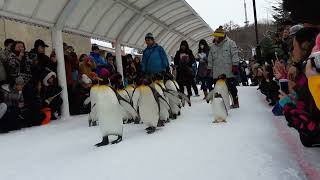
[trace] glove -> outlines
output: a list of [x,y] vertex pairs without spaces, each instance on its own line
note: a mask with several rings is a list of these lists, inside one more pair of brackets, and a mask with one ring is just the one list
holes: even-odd
[[237,65],[233,65],[232,68],[232,72],[234,75],[238,75],[239,71],[238,66]]

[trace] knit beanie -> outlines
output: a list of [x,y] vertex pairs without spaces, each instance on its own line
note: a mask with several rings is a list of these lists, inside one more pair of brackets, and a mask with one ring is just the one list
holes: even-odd
[[109,78],[111,74],[110,73],[108,69],[104,68],[102,68],[99,73],[99,77],[103,78],[106,77],[104,78]]
[[212,35],[211,33],[211,36],[216,37],[221,37],[221,38],[225,37],[225,31],[221,25],[219,28],[218,27]]

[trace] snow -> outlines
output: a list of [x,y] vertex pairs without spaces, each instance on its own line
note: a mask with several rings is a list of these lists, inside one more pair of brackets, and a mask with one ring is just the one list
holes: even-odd
[[[305,171],[299,162],[295,153],[281,136],[281,131],[288,132],[297,143],[303,154],[303,158],[313,166],[316,170],[320,171],[320,151],[316,149],[305,149],[299,143],[296,132],[286,127],[283,118],[275,119],[256,88],[239,88],[241,108],[237,110],[232,110],[226,124],[212,124],[213,118],[211,107],[200,98],[193,98],[193,106],[184,108],[182,116],[150,136],[146,134],[143,125],[125,125],[124,139],[120,144],[97,148],[93,146],[101,140],[98,127],[89,128],[86,116],[75,117],[69,120],[57,121],[47,126],[31,128],[0,136],[0,179],[21,180],[114,180],[204,180],[208,179],[231,180],[294,180],[307,179]],[[279,130],[275,124],[279,121],[283,128]]]

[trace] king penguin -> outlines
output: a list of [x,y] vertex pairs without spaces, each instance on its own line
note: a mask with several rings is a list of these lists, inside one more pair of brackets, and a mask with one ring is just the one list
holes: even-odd
[[[127,90],[122,86],[123,87],[119,87],[117,90],[117,93],[124,99],[128,102],[132,103],[131,102],[131,99],[129,94]],[[134,118],[126,109],[122,109],[124,110],[124,114],[125,114],[123,119],[124,123],[129,123],[133,122]]]
[[209,104],[209,101],[213,99],[215,94],[217,93],[221,95],[223,99],[225,104],[228,111],[230,110],[230,94],[224,78],[220,78],[216,83],[213,90],[209,93],[206,99]]
[[191,103],[188,97],[184,94],[180,92],[179,93],[179,88],[178,83],[175,82],[172,75],[168,73],[165,76],[165,86],[167,90],[167,91],[165,94],[166,96],[169,100],[169,102],[171,110],[171,118],[176,119],[179,114],[180,116],[181,112],[181,107],[184,106],[185,102],[187,101],[190,107],[191,105]]
[[169,114],[170,109],[169,100],[165,95],[166,90],[163,81],[163,77],[161,74],[157,74],[152,78],[154,78],[154,82],[152,83],[152,87],[158,92],[161,97],[157,98],[159,99],[160,109],[160,120],[158,126],[164,126],[166,122],[169,122],[170,112]]
[[212,107],[214,114],[214,119],[213,123],[227,122],[226,120],[228,115],[228,111],[223,98],[220,93],[216,93],[212,101]]
[[146,130],[148,134],[154,133],[160,119],[160,105],[158,97],[161,95],[157,95],[157,93],[155,89],[151,87],[151,80],[147,78],[144,78],[142,84],[135,89],[132,99],[134,108],[137,110],[139,109],[139,114],[142,121],[147,127]]
[[129,102],[128,102],[123,98],[111,87],[106,85],[98,86],[97,95],[97,104],[96,102],[97,110],[97,117],[99,121],[99,126],[102,134],[103,140],[99,143],[95,145],[98,147],[110,144],[109,143],[109,137],[107,136],[113,135],[118,137],[112,144],[118,143],[122,141],[123,129],[123,122],[124,112],[122,108],[126,109],[133,116],[137,117],[138,115],[134,109]]

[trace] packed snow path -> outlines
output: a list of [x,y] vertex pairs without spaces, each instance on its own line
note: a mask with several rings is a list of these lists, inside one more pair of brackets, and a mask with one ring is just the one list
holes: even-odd
[[320,151],[316,149],[304,149],[299,143],[295,132],[287,128],[283,120],[278,118],[274,118],[270,112],[270,108],[266,106],[262,96],[253,88],[240,88],[240,98],[241,108],[237,110],[232,110],[227,124],[213,124],[211,107],[199,98],[194,98],[192,108],[187,107],[183,110],[183,114],[178,120],[173,121],[164,128],[151,135],[145,134],[143,125],[125,125],[124,140],[120,144],[98,148],[93,145],[101,140],[98,128],[87,128],[87,117],[79,117],[64,121],[55,122],[47,126],[27,129],[0,136],[0,179],[7,180],[137,180],[232,180],[287,180],[316,179],[320,168]]

